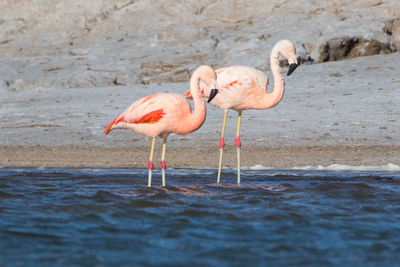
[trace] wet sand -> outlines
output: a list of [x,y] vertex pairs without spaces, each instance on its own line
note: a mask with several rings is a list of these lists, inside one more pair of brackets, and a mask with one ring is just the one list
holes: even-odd
[[[354,166],[381,166],[390,163],[400,165],[400,147],[394,146],[359,146],[347,147],[343,146],[307,147],[290,146],[286,147],[273,147],[247,146],[243,145],[242,150],[242,166],[249,167],[260,165],[265,167],[286,168],[310,166],[328,166],[334,164],[344,164]],[[5,167],[20,168],[34,167],[89,168],[147,168],[149,148],[144,146],[127,148],[71,147],[28,147],[9,146],[0,148],[0,165]],[[219,153],[218,146],[211,147],[207,146],[195,149],[187,147],[182,148],[172,147],[167,148],[167,164],[169,168],[217,168]],[[232,146],[227,146],[224,155],[223,167],[236,167],[236,149]],[[159,169],[159,161],[162,149],[156,148],[154,157],[155,167]]]

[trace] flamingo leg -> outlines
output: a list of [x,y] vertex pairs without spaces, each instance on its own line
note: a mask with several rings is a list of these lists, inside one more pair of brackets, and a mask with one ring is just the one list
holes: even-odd
[[224,134],[226,123],[227,116],[228,110],[225,110],[224,112],[224,116],[222,128],[220,140],[220,149],[219,166],[218,171],[217,182],[219,185],[220,181],[221,171],[222,165],[222,161],[224,145]]
[[238,111],[237,129],[236,139],[237,155],[237,184],[240,184],[240,150],[241,146],[240,133],[240,129],[241,121],[242,111]]
[[156,137],[153,137],[152,142],[151,148],[149,161],[148,164],[149,169],[148,178],[148,187],[151,187],[152,173],[152,171],[154,167],[153,162],[153,158],[155,143]]
[[161,162],[162,174],[162,185],[164,188],[165,184],[165,173],[166,167],[165,158],[166,146],[167,142],[167,138],[164,137],[163,141],[162,152]]

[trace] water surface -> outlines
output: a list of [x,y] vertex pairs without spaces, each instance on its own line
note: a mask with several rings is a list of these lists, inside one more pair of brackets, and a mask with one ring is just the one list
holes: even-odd
[[147,189],[147,171],[111,169],[98,170],[52,169],[0,169],[0,266],[65,266],[80,265],[95,266],[170,265],[216,266],[317,265],[335,265],[394,266],[400,262],[400,171],[381,171],[283,170],[279,169],[257,170],[245,169],[242,174],[242,185],[236,186],[235,170],[223,170],[222,185],[215,184],[216,170],[167,170],[167,187],[160,188],[160,173],[156,171],[153,179],[155,186]]

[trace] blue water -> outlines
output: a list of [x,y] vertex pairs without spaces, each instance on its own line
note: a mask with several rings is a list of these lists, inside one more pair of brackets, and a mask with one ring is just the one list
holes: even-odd
[[294,170],[244,170],[242,174],[242,186],[235,185],[236,178],[234,170],[223,170],[222,185],[215,184],[216,170],[167,170],[167,187],[160,188],[160,173],[156,171],[154,177],[155,188],[147,188],[147,171],[110,169],[100,170],[50,169],[0,169],[0,266],[131,266],[135,265],[158,266],[274,266],[279,265],[314,266],[344,265],[367,266],[394,266],[400,264],[400,171],[336,171]]

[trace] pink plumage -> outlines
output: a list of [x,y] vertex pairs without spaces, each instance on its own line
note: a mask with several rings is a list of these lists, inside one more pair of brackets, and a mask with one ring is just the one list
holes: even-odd
[[[271,52],[270,59],[271,70],[273,74],[274,82],[274,88],[272,92],[267,92],[268,80],[264,73],[254,68],[246,66],[230,66],[222,68],[216,70],[217,76],[218,95],[214,99],[211,104],[225,111],[224,120],[220,141],[220,158],[217,182],[219,183],[221,171],[222,158],[224,139],[223,141],[227,112],[230,108],[238,112],[238,120],[236,141],[238,161],[238,183],[240,183],[240,148],[241,144],[239,135],[241,115],[243,110],[252,109],[266,109],[271,108],[278,104],[283,97],[285,89],[284,81],[280,72],[279,61],[279,55],[281,54],[289,61],[289,70],[287,74],[288,76],[297,68],[297,58],[294,45],[289,40],[280,40],[273,48]],[[200,87],[203,97],[208,97],[210,91],[208,87],[200,83]],[[183,96],[191,97],[190,90]]]
[[200,80],[207,89],[212,89],[216,87],[216,74],[212,68],[208,66],[201,66],[194,71],[190,82],[191,94],[194,100],[194,107],[193,112],[186,98],[179,94],[173,93],[163,93],[150,95],[142,98],[136,101],[132,104],[120,115],[113,120],[104,131],[106,135],[114,129],[123,128],[131,130],[139,134],[145,135],[153,138],[151,153],[149,164],[149,187],[151,184],[151,172],[153,164],[152,161],[154,147],[155,137],[159,136],[164,138],[163,151],[161,165],[163,172],[163,185],[165,185],[165,171],[166,165],[164,160],[166,140],[169,134],[172,133],[183,135],[194,131],[201,127],[205,120],[206,116],[206,106],[201,94],[199,86]]

